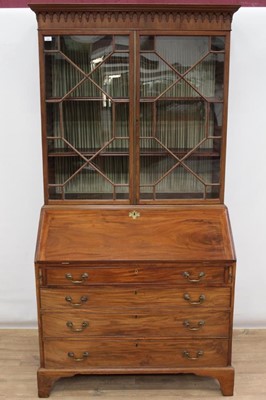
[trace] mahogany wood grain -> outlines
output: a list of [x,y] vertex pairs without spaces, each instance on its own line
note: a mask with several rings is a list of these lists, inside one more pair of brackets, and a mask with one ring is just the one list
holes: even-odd
[[133,261],[143,260],[148,261],[185,261],[189,262],[210,261],[232,262],[235,258],[226,206],[208,207],[188,207],[179,208],[164,208],[163,210],[159,207],[136,208],[141,216],[134,220],[129,217],[129,212],[135,209],[114,208],[106,209],[97,208],[59,209],[43,208],[41,221],[40,232],[36,255],[36,261],[43,262],[98,261],[120,260]]
[[[57,312],[46,312],[42,314],[43,338],[81,338],[97,336],[145,337],[155,338],[164,337],[210,337],[218,337],[229,338],[229,311],[214,311],[210,312],[202,311],[197,311],[196,316],[194,311],[177,309],[179,310],[167,310],[162,313],[154,311],[149,313],[141,310],[132,311],[102,312],[83,311]],[[85,328],[80,331],[72,331],[81,328],[85,321]],[[73,328],[69,327],[69,322],[73,324]]]
[[[42,286],[64,286],[68,285],[73,286],[83,286],[99,284],[138,283],[153,283],[187,285],[191,283],[193,286],[206,285],[222,285],[227,283],[227,268],[222,265],[211,266],[191,265],[178,266],[177,264],[138,264],[114,266],[105,264],[104,265],[80,267],[80,265],[70,265],[70,267],[58,266],[43,268],[43,281]],[[71,273],[72,279],[66,277]],[[82,278],[85,273],[89,277]],[[72,280],[75,282],[81,283],[72,283]]]
[[[88,300],[82,304],[81,309],[98,309],[107,311],[114,308],[140,308],[152,309],[156,308],[165,309],[180,307],[184,309],[191,309],[198,310],[212,307],[215,309],[229,309],[231,305],[231,289],[226,287],[222,288],[186,288],[155,286],[124,286],[92,286],[85,289],[77,288],[53,289],[41,289],[40,293],[41,301],[41,308],[44,310],[60,310],[73,308],[70,302],[65,299],[70,296],[74,303],[80,302],[81,297],[87,297]],[[194,305],[184,298],[185,294],[189,294],[191,301],[199,303]],[[205,299],[199,304],[200,295],[204,295]]]
[[[131,367],[136,368],[140,367],[144,368],[185,367],[213,367],[218,366],[223,367],[227,366],[228,341],[225,339],[193,339],[190,341],[186,340],[170,339],[161,340],[145,339],[99,339],[76,340],[49,340],[44,343],[45,363],[45,368],[76,368],[81,369],[86,368],[89,374],[91,369]],[[183,356],[186,350],[190,358]],[[199,351],[203,352],[202,356],[197,355]],[[71,358],[67,353],[74,353]],[[78,359],[82,358],[82,361],[74,361]],[[84,352],[89,354],[84,357]]]
[[128,29],[129,25],[136,30],[153,29],[183,31],[200,31],[209,30],[230,31],[231,25],[232,17],[239,7],[239,5],[209,5],[173,4],[153,4],[152,10],[150,4],[109,4],[107,9],[107,4],[35,4],[31,2],[30,6],[37,16],[39,30],[51,30],[55,28],[62,30],[70,29],[81,29],[85,30],[104,29],[110,30],[119,29]]
[[[36,278],[40,340],[40,368],[38,372],[39,397],[48,397],[54,382],[61,377],[78,374],[189,373],[213,377],[219,380],[223,394],[233,395],[234,371],[231,365],[232,323],[233,313],[235,269],[235,254],[227,208],[222,204],[215,206],[215,202],[223,203],[225,160],[228,77],[229,73],[229,41],[232,17],[238,5],[152,4],[105,4],[47,4],[37,1],[30,7],[36,12],[39,35],[44,181],[46,206],[42,209],[36,251]],[[146,205],[130,206],[118,200],[116,206],[105,200],[98,204],[82,206],[87,200],[68,200],[74,204],[70,207],[65,200],[48,200],[48,162],[44,52],[43,35],[130,35],[129,131],[130,135],[130,204],[140,202],[138,185],[140,164],[138,135],[140,114],[138,93],[140,80],[140,70],[137,60],[138,34],[155,35],[167,35],[222,36],[226,37],[223,122],[221,157],[220,199],[158,200],[163,205]],[[128,214],[135,209],[141,216],[133,220]],[[202,272],[206,274],[197,282],[191,282],[184,275],[188,271],[190,280],[197,280]],[[170,206],[179,202],[187,205]],[[66,279],[65,274],[71,274],[71,279]],[[197,325],[204,319],[204,326]],[[199,330],[188,330],[198,326]],[[81,327],[81,332],[74,332]]]

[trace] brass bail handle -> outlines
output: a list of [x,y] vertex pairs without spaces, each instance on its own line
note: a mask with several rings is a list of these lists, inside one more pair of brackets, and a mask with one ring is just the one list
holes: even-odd
[[67,321],[66,326],[73,332],[81,332],[85,330],[89,325],[89,322],[87,321],[83,321],[80,328],[75,328],[73,322],[71,321]]
[[88,301],[88,297],[86,296],[82,296],[80,297],[80,301],[79,303],[75,303],[72,298],[71,296],[66,296],[65,299],[65,301],[69,303],[72,307],[79,307],[81,306]]
[[201,281],[205,276],[205,272],[203,272],[203,271],[198,274],[198,278],[197,279],[193,279],[190,277],[190,273],[186,271],[183,273],[183,277],[187,279],[189,282],[193,283],[197,283]]
[[193,361],[196,360],[197,360],[204,355],[204,352],[201,350],[197,351],[196,355],[195,357],[191,356],[189,351],[185,350],[183,353],[183,356],[188,359]]
[[84,273],[80,276],[80,280],[74,280],[72,274],[70,273],[66,273],[65,276],[66,279],[71,281],[71,283],[76,284],[82,284],[87,280],[89,276],[88,273]]
[[197,324],[198,325],[192,325],[190,321],[189,320],[185,320],[183,323],[184,327],[191,331],[197,331],[201,329],[205,324],[205,321],[204,320],[200,320]]
[[195,301],[191,300],[191,298],[189,294],[190,293],[185,293],[183,297],[185,300],[189,302],[189,304],[194,305],[198,305],[202,304],[205,300],[206,298],[204,294],[201,294],[198,299],[198,301]]
[[83,352],[81,357],[76,357],[74,353],[75,352],[68,352],[68,357],[73,359],[76,362],[81,362],[85,360],[89,355],[89,352],[85,351],[86,352]]

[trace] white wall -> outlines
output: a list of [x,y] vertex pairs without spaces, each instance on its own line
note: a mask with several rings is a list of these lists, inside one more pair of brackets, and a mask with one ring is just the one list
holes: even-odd
[[[43,202],[40,127],[38,60],[36,21],[32,11],[24,9],[0,9],[0,180],[1,184],[0,203],[0,326],[36,326],[35,292],[33,262],[40,206]],[[266,147],[266,8],[242,8],[235,16],[233,21],[228,132],[227,174],[226,179],[226,203],[229,207],[238,260],[238,267],[236,291],[235,327],[266,327],[266,292],[265,288],[266,274],[264,251],[266,247],[266,175],[266,169],[264,153]]]

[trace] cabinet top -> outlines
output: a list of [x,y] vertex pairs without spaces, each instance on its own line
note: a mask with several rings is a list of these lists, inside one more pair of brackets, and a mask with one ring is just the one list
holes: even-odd
[[52,208],[46,207],[42,208],[36,254],[36,262],[60,262],[135,261],[194,262],[207,261],[234,261],[235,257],[227,209],[223,206],[206,207],[202,206],[185,206],[164,208],[158,207],[147,207],[105,208],[81,207],[76,208]]
[[184,30],[230,30],[233,14],[240,8],[240,3],[230,2],[220,2],[221,4],[214,2],[184,2],[173,0],[158,1],[146,0],[141,2],[136,0],[108,0],[103,2],[103,0],[92,0],[88,2],[82,2],[76,3],[64,1],[56,1],[47,3],[41,0],[35,0],[29,3],[29,7],[36,13],[38,22],[39,29],[87,29],[98,29],[99,27],[109,29],[128,29],[129,26],[134,29],[152,29],[160,24],[160,29]]

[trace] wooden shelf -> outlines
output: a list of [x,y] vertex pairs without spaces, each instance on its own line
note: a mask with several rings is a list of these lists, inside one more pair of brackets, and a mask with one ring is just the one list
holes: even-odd
[[[164,151],[152,149],[141,149],[140,153],[140,157],[159,157],[172,156],[168,151]],[[99,153],[96,157],[129,157],[129,151],[125,149],[114,149],[108,152],[104,151]],[[221,154],[217,151],[214,151],[210,149],[205,150],[197,151],[192,152],[189,157],[212,158],[219,158]],[[71,151],[68,152],[63,149],[57,149],[56,151],[48,153],[48,157],[80,157],[78,153]],[[174,154],[179,157],[184,157],[192,149],[168,149]],[[93,149],[95,150],[89,149],[77,149],[83,156],[88,157],[92,157],[99,150]]]

